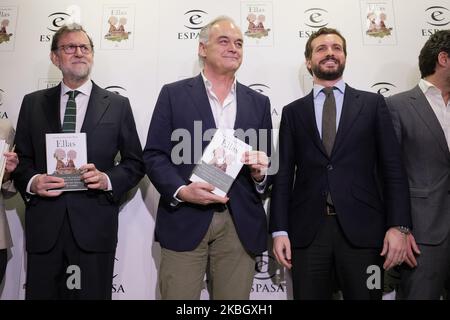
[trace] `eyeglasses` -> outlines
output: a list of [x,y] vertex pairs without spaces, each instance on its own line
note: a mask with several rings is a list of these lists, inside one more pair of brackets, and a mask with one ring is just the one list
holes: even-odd
[[83,54],[89,54],[93,51],[93,47],[89,46],[91,45],[84,44],[80,45],[69,44],[67,45],[63,45],[57,48],[59,49],[63,49],[63,51],[67,54],[74,54],[77,50],[77,48],[81,48],[80,49]]

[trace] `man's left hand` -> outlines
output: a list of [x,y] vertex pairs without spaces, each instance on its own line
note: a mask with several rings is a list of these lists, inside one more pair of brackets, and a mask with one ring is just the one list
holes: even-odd
[[254,180],[259,182],[263,180],[267,172],[269,160],[265,152],[261,151],[248,151],[243,154],[241,161],[245,164],[250,166],[251,174]]
[[108,180],[106,174],[96,169],[95,165],[91,163],[84,165],[79,169],[84,173],[81,175],[81,179],[86,185],[89,189],[107,190],[108,188]]

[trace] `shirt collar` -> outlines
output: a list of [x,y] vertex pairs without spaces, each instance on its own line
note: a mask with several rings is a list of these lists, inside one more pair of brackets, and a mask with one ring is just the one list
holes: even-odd
[[[207,79],[203,71],[201,71],[201,75],[206,88],[209,92],[212,92],[212,88],[213,86],[211,82]],[[234,78],[230,93],[234,95],[234,94],[236,91],[236,77],[234,77]]]
[[418,84],[423,93],[426,94],[429,92],[432,93],[439,93],[440,95],[441,91],[439,89],[430,82],[424,79],[420,79],[419,84]]
[[[345,90],[345,83],[343,79],[341,78],[339,81],[334,84],[334,87],[342,94],[344,94]],[[313,93],[314,99],[317,98],[317,97],[324,87],[324,86],[318,84],[314,84],[313,89]]]
[[[76,90],[87,96],[90,96],[92,90],[93,84],[92,86],[92,81],[89,80],[79,87],[75,89]],[[74,90],[72,89],[65,85],[63,81],[61,81],[61,95],[63,96],[68,92]]]

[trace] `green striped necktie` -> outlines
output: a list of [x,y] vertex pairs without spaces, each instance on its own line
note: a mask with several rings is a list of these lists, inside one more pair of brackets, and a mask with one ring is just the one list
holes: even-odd
[[64,117],[62,128],[62,132],[65,133],[75,133],[76,125],[76,104],[75,97],[81,92],[74,90],[76,91],[70,91],[65,94],[69,94],[69,98],[67,102]]

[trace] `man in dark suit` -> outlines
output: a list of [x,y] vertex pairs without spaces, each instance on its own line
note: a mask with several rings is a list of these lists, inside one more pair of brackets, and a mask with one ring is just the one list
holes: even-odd
[[[268,165],[267,148],[270,144],[271,117],[269,99],[236,81],[235,74],[242,61],[243,36],[237,25],[227,17],[220,17],[210,23],[201,30],[199,42],[199,56],[204,67],[202,73],[196,77],[165,85],[161,91],[151,121],[144,156],[148,176],[161,195],[156,222],[156,237],[162,247],[159,280],[162,299],[199,299],[206,271],[211,285],[210,296],[214,299],[248,299],[252,285],[255,265],[254,256],[266,250],[267,232],[265,212],[258,192],[263,192],[272,179],[264,175]],[[225,198],[213,194],[214,186],[204,182],[190,183],[189,178],[208,141],[202,138],[216,128],[225,129],[239,129],[267,136],[267,141],[252,141],[254,151],[245,154],[244,165]],[[187,146],[179,152],[174,152],[181,142]],[[176,159],[180,153],[183,159]]]
[[386,102],[392,115],[395,130],[401,145],[401,151],[408,176],[411,197],[412,219],[414,230],[413,234],[408,235],[408,249],[407,264],[400,266],[401,281],[396,297],[400,299],[439,299],[443,292],[446,278],[450,275],[450,164],[450,122],[447,115],[449,107],[450,95],[450,30],[441,30],[432,35],[426,42],[419,55],[419,66],[422,78],[416,87],[408,91],[389,97]]
[[[26,95],[23,100],[17,125],[16,148],[20,163],[14,175],[14,181],[26,204],[25,229],[26,233],[27,269],[26,299],[111,299],[114,258],[117,240],[119,200],[140,181],[144,174],[141,145],[138,137],[132,112],[128,99],[100,88],[89,79],[93,60],[93,44],[91,39],[79,25],[74,24],[61,27],[52,38],[51,61],[62,71],[63,79],[58,86]],[[63,128],[65,132],[85,132],[87,139],[87,163],[80,168],[83,173],[81,178],[89,190],[72,192],[47,191],[65,186],[63,178],[47,175],[45,133],[61,133]],[[69,104],[69,99],[74,99],[70,105],[76,107],[75,118],[67,119]],[[115,157],[119,152],[121,160],[115,164]]]
[[406,234],[411,226],[409,208],[409,197],[407,180],[401,161],[399,149],[388,110],[382,96],[357,90],[345,84],[342,79],[346,58],[346,41],[336,29],[320,28],[307,42],[305,50],[306,66],[313,76],[314,88],[310,94],[287,105],[283,110],[279,138],[279,155],[280,167],[273,187],[270,217],[270,229],[274,237],[274,253],[278,261],[288,268],[292,268],[294,299],[331,299],[333,282],[337,282],[342,291],[344,299],[378,299],[382,297],[381,255],[387,257],[383,267],[388,269],[403,262],[406,252]]

